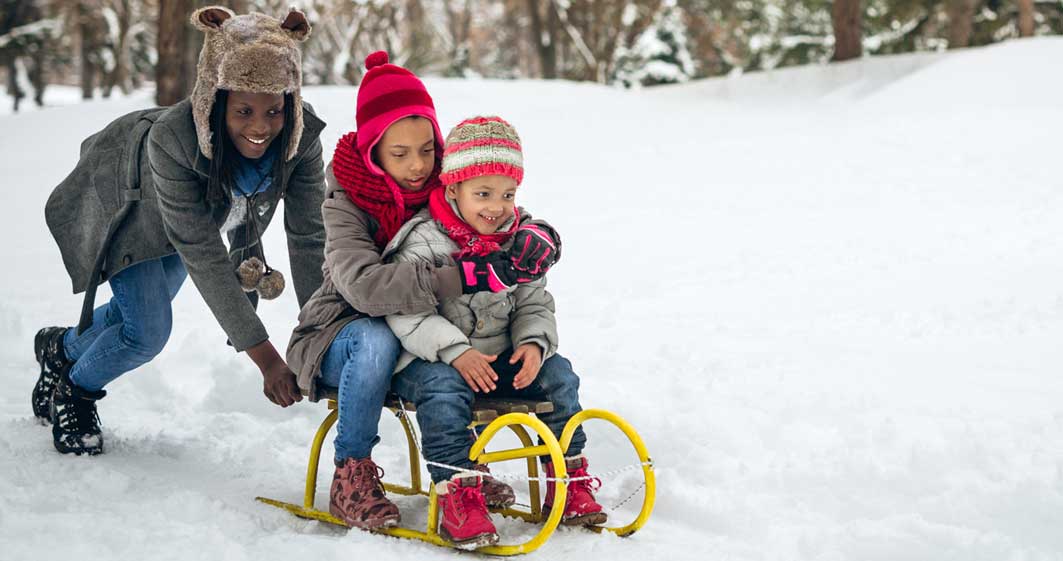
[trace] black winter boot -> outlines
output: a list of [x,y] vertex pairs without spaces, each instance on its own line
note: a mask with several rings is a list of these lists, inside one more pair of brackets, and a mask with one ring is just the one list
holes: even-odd
[[36,359],[40,367],[40,374],[32,394],[31,402],[34,415],[40,423],[46,425],[51,423],[50,409],[53,391],[58,381],[60,371],[70,366],[72,362],[67,359],[63,346],[63,338],[68,329],[63,327],[47,327],[40,330],[36,335],[34,341],[34,350]]
[[61,453],[97,455],[103,452],[103,440],[95,401],[104,398],[107,392],[103,390],[93,392],[78,387],[72,383],[69,377],[70,367],[61,370],[59,380],[56,386],[51,407],[52,430],[54,446]]

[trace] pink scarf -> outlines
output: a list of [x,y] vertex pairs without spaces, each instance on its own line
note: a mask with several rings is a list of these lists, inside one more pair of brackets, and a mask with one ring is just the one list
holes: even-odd
[[501,249],[501,245],[510,239],[518,227],[520,218],[518,209],[514,207],[514,220],[508,231],[501,231],[490,234],[480,234],[464,221],[453,209],[446,197],[445,189],[436,189],[431,194],[429,200],[429,210],[433,218],[442,225],[448,235],[460,248],[452,257],[459,258],[470,256],[483,256]]

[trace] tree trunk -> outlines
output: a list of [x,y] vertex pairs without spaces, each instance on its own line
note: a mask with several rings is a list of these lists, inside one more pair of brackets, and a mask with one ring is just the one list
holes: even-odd
[[25,95],[18,82],[18,71],[16,61],[16,57],[12,56],[5,60],[5,65],[7,73],[7,85],[8,93],[13,97],[13,109],[16,114],[19,110],[21,101]]
[[124,94],[128,95],[133,87],[130,81],[130,69],[132,65],[130,50],[130,38],[129,34],[132,23],[132,4],[130,0],[119,0],[116,4],[120,6],[120,10],[116,9],[118,26],[117,35],[117,42],[114,48],[115,65],[109,81],[112,86],[117,86]]
[[969,46],[973,27],[973,20],[975,9],[975,0],[948,0],[947,9],[947,13],[949,22],[948,27],[948,49],[961,48]]
[[157,85],[156,104],[163,106],[172,105],[182,100],[190,92],[191,86],[186,67],[187,53],[189,49],[190,27],[187,23],[192,5],[191,0],[159,0],[159,10],[157,42],[158,59],[156,67],[156,81]]
[[1018,26],[1021,37],[1029,37],[1033,36],[1035,31],[1034,8],[1034,0],[1017,0],[1018,8]]
[[77,5],[79,45],[80,82],[83,99],[88,100],[93,98],[96,69],[94,51],[95,42],[91,22],[91,11],[82,1]]
[[544,25],[543,16],[540,10],[540,2],[536,0],[527,0],[527,4],[531,22],[532,43],[535,47],[540,62],[541,78],[546,79],[557,79],[557,41],[558,29],[560,24],[556,12],[551,6],[546,11],[547,20]]
[[832,21],[835,40],[834,52],[831,61],[842,61],[862,57],[862,0],[834,0],[832,6]]

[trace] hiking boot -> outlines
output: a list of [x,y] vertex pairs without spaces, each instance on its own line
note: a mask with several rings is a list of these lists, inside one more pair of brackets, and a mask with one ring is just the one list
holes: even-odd
[[482,489],[482,476],[467,476],[462,477],[460,473],[449,480],[436,483],[436,489],[438,504],[442,514],[442,520],[439,526],[439,535],[459,549],[470,550],[499,543],[499,535],[490,518]]
[[[565,525],[597,525],[604,524],[607,519],[606,513],[602,512],[602,506],[595,501],[593,494],[600,486],[601,482],[598,478],[581,479],[589,477],[587,471],[587,459],[582,455],[565,458],[568,478],[582,478],[568,482],[566,498],[561,523]],[[544,501],[543,510],[544,516],[549,516],[554,500],[555,485],[548,481],[547,489]],[[544,467],[547,478],[555,478],[553,463],[545,463]]]
[[387,498],[381,480],[384,471],[373,462],[370,457],[360,459],[348,458],[336,468],[331,486],[329,512],[350,526],[365,530],[371,530],[396,526],[401,521],[398,507]]
[[106,396],[106,390],[90,391],[77,386],[70,380],[69,373],[72,365],[68,365],[59,372],[59,378],[55,388],[50,408],[53,438],[55,449],[61,453],[97,455],[103,452],[103,440],[96,405],[96,401]]
[[513,505],[516,501],[514,491],[511,486],[490,476],[490,471],[487,465],[481,464],[476,464],[474,469],[485,474],[482,478],[482,490],[487,506],[493,508],[507,508]]
[[47,327],[39,330],[34,339],[34,349],[36,360],[40,367],[40,374],[32,393],[31,402],[34,415],[43,426],[51,423],[51,416],[50,411],[53,392],[58,381],[60,371],[72,363],[67,359],[63,346],[63,339],[68,328],[58,327]]

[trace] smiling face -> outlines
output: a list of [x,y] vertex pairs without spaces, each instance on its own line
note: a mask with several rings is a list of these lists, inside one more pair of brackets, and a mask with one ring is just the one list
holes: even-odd
[[493,234],[513,213],[517,183],[512,177],[500,175],[487,175],[473,178],[447,186],[447,197],[456,201],[461,218],[480,234]]
[[228,95],[225,118],[229,137],[239,153],[248,159],[257,159],[263,156],[272,141],[280,135],[284,124],[284,96],[280,94],[253,93],[232,91]]
[[424,187],[435,166],[435,136],[433,127],[429,119],[418,117],[406,117],[395,122],[387,129],[373,149],[378,165],[387,173],[404,189],[417,192]]

